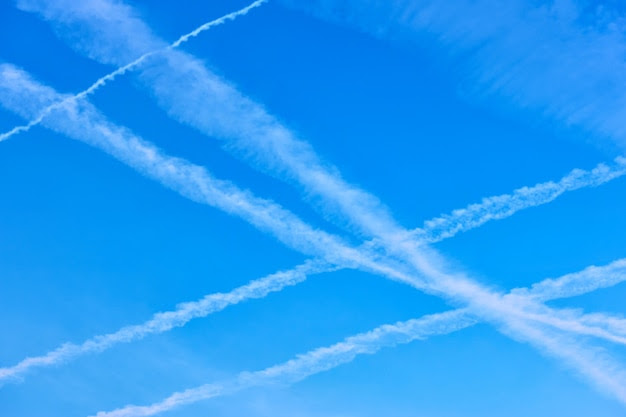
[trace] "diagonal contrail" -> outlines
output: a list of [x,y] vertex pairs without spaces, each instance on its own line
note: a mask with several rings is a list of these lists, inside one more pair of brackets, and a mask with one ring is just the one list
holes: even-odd
[[372,354],[384,347],[426,338],[438,334],[445,334],[473,325],[475,321],[464,316],[463,312],[457,310],[390,325],[383,325],[369,332],[358,334],[333,345],[313,350],[284,363],[255,372],[243,372],[233,379],[214,384],[206,384],[198,387],[175,393],[163,400],[147,406],[130,405],[113,411],[96,413],[94,417],[126,417],[149,416],[168,411],[180,406],[221,396],[232,394],[247,388],[275,383],[294,383],[316,373],[322,372],[351,361],[359,354]]
[[[44,355],[26,358],[15,365],[10,367],[0,368],[0,381],[18,377],[33,369],[55,365],[92,352],[100,352],[110,348],[119,343],[127,343],[141,339],[151,334],[156,334],[168,331],[176,327],[181,327],[193,319],[205,317],[227,307],[247,300],[261,298],[273,292],[278,292],[289,286],[293,286],[305,281],[309,276],[341,269],[322,262],[309,261],[290,270],[278,272],[250,282],[227,293],[217,293],[209,294],[196,301],[179,304],[175,310],[157,313],[149,320],[141,324],[125,326],[112,333],[95,336],[79,344],[66,343]],[[579,272],[565,275],[555,279],[546,279],[528,288],[512,289],[511,294],[517,296],[529,296],[541,301],[545,301],[582,295],[603,288],[608,288],[626,281],[626,259],[620,259],[604,266],[591,266]],[[626,320],[605,314],[587,314],[578,318],[592,325],[605,328],[616,335],[626,336]]]
[[225,15],[202,25],[190,32],[180,37],[174,42],[162,48],[145,53],[131,62],[100,78],[86,89],[72,96],[67,97],[60,101],[51,104],[40,112],[40,114],[25,125],[17,126],[7,132],[0,134],[0,142],[5,140],[17,134],[25,132],[39,124],[53,111],[67,105],[71,102],[85,98],[110,81],[139,65],[152,56],[178,47],[190,39],[211,28],[225,23],[238,17],[246,14],[253,9],[260,6],[269,0],[257,0],[249,5],[237,11]]
[[[150,63],[150,70],[141,72],[141,78],[154,92],[160,105],[165,107],[172,116],[197,128],[205,134],[223,139],[246,159],[274,175],[301,185],[309,195],[321,198],[327,212],[339,215],[366,235],[377,239],[391,256],[407,263],[420,280],[409,279],[405,282],[450,301],[465,304],[483,319],[497,325],[499,329],[542,350],[567,360],[565,351],[559,353],[559,345],[551,343],[550,338],[528,326],[528,320],[586,334],[604,337],[582,325],[559,317],[557,312],[529,299],[515,299],[505,298],[460,272],[452,271],[443,258],[435,251],[418,243],[409,231],[400,226],[385,207],[375,196],[346,182],[335,168],[323,162],[307,142],[297,139],[295,134],[266,112],[261,105],[254,103],[208,70],[195,59],[179,51],[170,51]],[[111,10],[116,10],[115,21],[108,15],[99,16],[96,20],[86,17],[79,8],[66,4],[61,7],[53,1],[46,7],[29,3],[24,8],[33,11],[38,11],[46,18],[70,26],[79,27],[88,33],[99,32],[103,24],[111,30],[122,22],[129,38],[136,35],[156,39],[147,27],[129,18],[128,8],[124,9],[117,3],[107,3]],[[107,55],[105,59],[114,62],[134,47],[118,37],[112,39],[99,36],[96,42],[88,43],[87,47],[97,51],[94,55]],[[579,362],[579,370],[593,381],[599,382],[603,376]],[[613,385],[602,385],[623,402],[626,402],[624,392]],[[398,279],[395,271],[388,271]]]
[[41,356],[28,357],[11,367],[0,368],[0,386],[2,381],[19,377],[32,369],[46,367],[65,362],[88,353],[101,352],[121,343],[127,343],[141,339],[151,334],[163,333],[177,327],[181,327],[193,319],[204,317],[224,309],[231,305],[237,304],[247,300],[262,298],[273,292],[278,292],[289,286],[294,286],[306,280],[309,275],[329,272],[333,269],[323,262],[307,262],[293,269],[272,274],[260,279],[255,280],[226,293],[217,293],[209,294],[196,301],[178,304],[175,310],[156,313],[148,320],[140,324],[125,326],[114,332],[95,336],[79,344],[65,343],[57,348]]
[[465,208],[456,210],[425,222],[422,228],[413,229],[414,238],[429,243],[434,243],[452,237],[460,232],[464,232],[482,225],[487,222],[506,218],[521,210],[549,203],[565,193],[587,187],[595,187],[626,175],[626,158],[620,156],[615,159],[614,163],[609,165],[602,163],[590,170],[575,169],[557,182],[549,181],[532,186],[519,188],[512,193],[484,198],[480,203],[471,204]]
[[[412,286],[419,289],[428,290],[426,283],[405,272],[401,266],[388,260],[382,261],[373,253],[353,248],[334,236],[312,228],[293,215],[274,203],[253,196],[229,183],[215,179],[204,169],[177,158],[164,155],[160,150],[124,129],[111,124],[85,101],[72,108],[61,108],[43,122],[46,126],[101,149],[142,173],[158,181],[191,200],[218,208],[231,214],[241,217],[262,230],[268,231],[284,243],[305,253],[318,255],[330,263],[363,269]],[[559,312],[535,303],[531,297],[519,296],[504,298],[494,293],[500,313],[508,315],[512,322],[505,331],[510,332],[523,330],[523,336],[539,334],[525,324],[529,321],[584,335],[600,337],[624,344],[624,338],[601,327],[587,325],[571,312]],[[1,65],[0,70],[0,101],[9,108],[25,117],[35,108],[57,100],[59,96],[53,89],[38,84],[23,72],[9,65]],[[605,377],[599,374],[588,374],[598,383]],[[585,371],[593,368],[593,364],[578,367]]]
[[[172,394],[163,400],[146,406],[129,405],[115,410],[98,412],[91,417],[129,417],[150,416],[172,410],[178,407],[200,401],[232,394],[248,388],[276,384],[293,384],[315,374],[329,370],[353,360],[359,355],[373,354],[385,347],[390,347],[428,338],[432,336],[448,334],[475,325],[479,321],[470,315],[466,309],[458,309],[393,324],[382,325],[370,331],[349,337],[333,345],[312,350],[286,362],[254,372],[242,372],[232,379],[217,383],[207,384]],[[619,370],[618,366],[605,357],[600,350],[595,350],[587,357],[571,347],[572,343],[565,335],[548,334],[538,329],[528,329],[536,333],[542,333],[541,338],[546,339],[550,345],[561,350],[569,363],[587,367],[589,363],[597,363],[587,372],[600,374],[604,385],[608,386],[626,396],[623,371]],[[604,375],[617,375],[605,379]]]

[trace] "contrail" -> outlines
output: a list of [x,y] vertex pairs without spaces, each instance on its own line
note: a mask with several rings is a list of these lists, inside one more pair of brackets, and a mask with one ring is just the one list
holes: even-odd
[[616,158],[613,165],[599,164],[590,171],[575,169],[557,182],[550,181],[530,187],[523,187],[516,190],[511,194],[506,194],[485,198],[479,203],[468,206],[425,222],[422,228],[413,230],[414,238],[429,243],[434,243],[452,237],[460,232],[464,232],[482,225],[489,221],[503,219],[508,217],[521,210],[551,202],[566,192],[577,190],[586,187],[596,187],[626,174],[626,158],[621,156]]
[[[352,248],[336,237],[312,228],[293,215],[274,203],[253,196],[229,183],[215,179],[205,170],[181,159],[173,158],[163,154],[155,147],[138,138],[128,131],[108,123],[89,103],[82,101],[79,108],[61,108],[43,123],[48,127],[103,150],[142,173],[158,181],[189,199],[218,208],[231,214],[241,217],[262,230],[268,231],[284,243],[305,253],[321,256],[327,262],[344,266],[358,268],[396,280],[422,290],[430,289],[425,283],[408,274],[398,265],[380,261],[375,253]],[[570,312],[558,312],[535,303],[528,297],[515,297],[504,299],[494,293],[494,306],[498,314],[504,314],[516,320],[518,329],[525,321],[536,322],[579,334],[599,337],[624,344],[624,338],[619,335],[613,335],[604,328],[587,326]],[[16,68],[5,64],[0,67],[0,99],[6,107],[25,117],[35,108],[57,100],[59,95],[51,88],[40,85]]]
[[[142,324],[126,326],[112,333],[95,336],[80,344],[66,343],[45,355],[26,358],[14,366],[0,369],[0,381],[17,377],[32,369],[55,365],[92,352],[100,352],[120,343],[126,343],[141,339],[151,334],[156,334],[168,331],[176,327],[181,327],[193,319],[205,317],[212,313],[220,311],[229,306],[251,299],[262,298],[272,292],[278,292],[289,286],[293,286],[305,281],[311,275],[329,272],[343,268],[330,266],[322,262],[309,261],[290,270],[278,272],[263,278],[252,281],[227,293],[216,293],[207,295],[197,301],[180,303],[175,310],[158,313]],[[582,295],[599,289],[612,287],[626,280],[626,259],[620,259],[604,266],[591,266],[579,272],[565,275],[555,279],[546,279],[528,288],[519,288],[511,291],[511,295],[532,297],[541,301],[545,301]],[[614,334],[626,336],[626,320],[604,314],[600,315],[586,314],[578,318],[589,324],[605,328]]]
[[[181,406],[209,399],[232,394],[248,388],[276,384],[293,384],[315,374],[329,370],[353,360],[359,355],[373,354],[384,348],[426,339],[432,336],[448,334],[471,326],[479,322],[465,309],[458,309],[416,319],[380,326],[368,332],[355,335],[331,346],[319,348],[298,356],[286,362],[254,372],[242,372],[232,379],[219,383],[207,384],[175,393],[161,401],[145,406],[130,405],[111,411],[102,411],[97,413],[92,417],[129,417],[150,416],[171,410]],[[568,364],[587,368],[588,373],[600,374],[598,382],[611,390],[620,392],[622,398],[626,398],[624,373],[618,366],[604,357],[600,350],[593,351],[593,358],[571,347],[572,342],[562,335],[549,335],[537,329],[529,329],[536,333],[541,333],[540,337],[547,340],[552,347],[558,346],[567,360]],[[594,362],[599,364],[591,369],[588,364]],[[605,375],[618,375],[606,379]]]
[[178,47],[190,39],[211,28],[220,25],[244,15],[253,9],[260,6],[269,0],[257,0],[249,5],[237,11],[228,14],[204,24],[190,32],[180,37],[174,42],[163,48],[145,53],[133,61],[98,79],[90,86],[86,89],[74,95],[52,104],[42,110],[38,116],[25,125],[17,126],[7,132],[0,134],[0,142],[5,140],[17,134],[28,131],[33,127],[39,124],[53,111],[72,102],[85,98],[110,81],[132,69],[143,62],[148,58],[155,55]]
[[330,272],[333,268],[320,262],[307,262],[287,271],[283,271],[272,274],[260,279],[254,280],[227,293],[217,293],[209,294],[198,300],[179,304],[175,310],[157,313],[153,315],[151,319],[141,324],[125,326],[112,333],[94,336],[80,344],[66,343],[42,356],[30,357],[24,359],[14,366],[0,369],[0,381],[18,377],[30,370],[55,365],[89,353],[101,352],[117,344],[130,342],[141,339],[151,334],[163,333],[177,327],[181,327],[193,319],[204,317],[246,300],[262,298],[270,293],[280,291],[289,286],[294,286],[306,280],[308,275]]
[[[407,262],[420,277],[419,283],[411,279],[404,281],[418,288],[451,301],[465,304],[484,320],[499,325],[500,330],[558,357],[560,348],[541,332],[536,332],[525,324],[528,319],[560,328],[571,325],[569,330],[601,337],[609,336],[556,316],[557,312],[530,300],[511,302],[460,272],[452,272],[436,251],[418,244],[410,232],[399,225],[386,208],[375,196],[349,184],[341,177],[337,169],[322,161],[309,144],[299,139],[258,104],[251,101],[190,56],[179,51],[170,51],[158,62],[152,60],[150,70],[142,71],[140,79],[151,88],[159,103],[175,118],[198,129],[205,134],[226,140],[229,146],[249,161],[276,176],[300,184],[309,195],[321,198],[327,212],[340,216],[364,234],[381,242],[389,255]],[[128,8],[114,8],[120,4],[107,3],[111,10],[116,10],[115,21],[106,16],[88,17],[78,8],[65,4],[61,7],[53,3],[48,7],[22,1],[24,9],[41,13],[45,18],[98,35],[102,26],[113,29],[122,22],[128,37],[140,36],[147,39],[156,38],[146,26],[128,18]],[[95,36],[98,42],[92,42],[87,46],[97,58],[115,62],[119,57],[132,52],[134,46],[118,38]],[[601,375],[582,365],[579,370],[592,380],[597,382]],[[623,400],[623,392],[610,385],[614,395]]]
[[626,273],[626,258],[622,258],[611,263],[605,266],[590,266],[579,272],[564,275],[558,278],[544,280],[531,286],[530,288],[514,289],[511,293],[527,297],[531,297],[539,301],[546,301],[561,298],[578,296],[593,291],[604,288],[608,288],[623,282],[623,278]]
[[96,413],[94,417],[124,417],[149,416],[170,410],[180,406],[216,397],[232,394],[247,388],[275,383],[287,384],[296,382],[316,373],[322,372],[351,361],[358,355],[374,353],[386,346],[392,346],[439,334],[446,334],[471,325],[475,322],[465,317],[462,312],[453,311],[389,325],[383,325],[369,332],[358,334],[333,345],[313,350],[281,364],[255,372],[243,372],[233,379],[221,383],[204,385],[173,394],[161,401],[147,406],[127,406],[113,411]]

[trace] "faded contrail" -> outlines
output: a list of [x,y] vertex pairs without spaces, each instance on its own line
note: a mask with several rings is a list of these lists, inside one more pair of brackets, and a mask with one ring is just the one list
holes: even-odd
[[249,5],[237,11],[230,13],[212,21],[205,23],[194,30],[182,36],[169,45],[163,48],[145,53],[133,61],[102,77],[97,80],[90,86],[86,89],[74,95],[52,104],[42,110],[38,116],[25,125],[17,126],[7,132],[0,134],[0,142],[5,140],[17,134],[28,131],[33,127],[41,123],[45,117],[53,111],[74,101],[84,98],[118,76],[123,74],[145,61],[148,58],[159,53],[176,48],[190,39],[211,28],[225,23],[238,17],[246,14],[251,10],[267,2],[269,0],[257,0]]
[[[353,267],[376,273],[407,284],[419,289],[428,289],[423,282],[405,273],[395,264],[390,265],[377,260],[376,254],[350,247],[336,237],[312,228],[293,215],[274,203],[260,199],[238,189],[232,184],[213,178],[206,170],[182,160],[164,155],[155,147],[141,140],[128,131],[108,123],[89,103],[83,101],[78,108],[63,108],[45,121],[45,125],[55,130],[104,150],[118,159],[191,200],[210,205],[243,218],[260,229],[270,232],[284,243],[303,252],[320,256],[330,263]],[[504,306],[502,313],[512,316],[518,321],[534,321],[568,331],[624,343],[623,336],[611,334],[606,328],[587,325],[570,312],[557,312],[542,306],[532,304],[531,298],[518,296],[500,301],[500,296],[494,295],[498,302],[497,307]],[[0,100],[7,107],[25,117],[35,108],[58,100],[60,95],[50,88],[40,85],[16,68],[5,64],[0,67]]]
[[[150,416],[171,410],[184,405],[208,399],[232,394],[251,387],[295,383],[315,374],[326,371],[351,361],[359,355],[375,353],[385,347],[391,347],[413,341],[426,339],[432,336],[443,335],[466,328],[478,323],[477,319],[471,316],[466,309],[459,309],[431,315],[390,325],[383,325],[368,332],[349,337],[336,344],[310,351],[286,362],[254,372],[242,372],[232,379],[219,383],[207,384],[175,393],[161,401],[145,406],[130,405],[111,411],[100,411],[92,417],[129,417]],[[603,356],[603,352],[596,350],[587,357],[581,355],[580,351],[571,348],[572,342],[563,335],[546,334],[539,329],[528,329],[536,333],[541,333],[541,338],[546,339],[555,350],[557,345],[569,364],[586,367],[588,363],[600,363],[596,368],[587,369],[588,373],[599,373],[601,378],[608,374],[619,375],[619,378],[601,379],[604,384],[626,396],[623,380],[624,374],[617,366]]]
[[[442,257],[432,249],[419,245],[412,233],[399,225],[386,208],[375,196],[346,182],[339,174],[337,169],[323,162],[308,143],[299,139],[261,106],[247,98],[192,57],[179,51],[169,51],[161,60],[152,62],[149,71],[143,71],[140,79],[150,87],[161,105],[175,118],[198,129],[209,136],[226,140],[229,147],[237,151],[250,162],[279,177],[301,184],[309,196],[321,198],[327,213],[338,214],[346,221],[367,236],[377,238],[389,255],[408,263],[421,279],[416,282],[413,278],[404,281],[425,291],[468,306],[474,314],[498,326],[500,330],[555,356],[568,360],[568,354],[543,333],[536,331],[526,324],[532,321],[600,337],[610,337],[605,333],[559,316],[558,312],[529,299],[507,299],[460,272],[452,272]],[[107,3],[111,10],[115,10],[115,20],[109,15],[99,16],[95,19],[70,4],[45,6],[25,2],[24,9],[40,12],[44,17],[97,35],[98,42],[80,45],[94,51],[97,58],[114,62],[132,51],[133,46],[117,37],[100,36],[102,25],[113,30],[122,22],[129,39],[138,36],[155,39],[150,30],[142,23],[128,18],[129,8],[116,7],[119,3]],[[574,361],[581,373],[605,388],[622,401],[626,403],[626,396],[619,386],[602,382],[605,376],[581,362]],[[397,279],[396,271],[388,271]]]

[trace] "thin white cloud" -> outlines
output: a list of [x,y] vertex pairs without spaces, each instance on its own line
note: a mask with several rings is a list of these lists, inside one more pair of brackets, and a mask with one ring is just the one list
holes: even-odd
[[[104,150],[132,167],[192,200],[219,208],[231,214],[240,216],[262,230],[268,231],[285,243],[304,252],[316,252],[328,262],[345,266],[358,267],[408,284],[420,289],[428,289],[423,282],[404,272],[398,265],[381,262],[374,254],[352,248],[333,236],[312,228],[274,203],[260,199],[238,189],[234,185],[213,178],[206,170],[182,160],[164,155],[155,147],[136,137],[126,130],[108,123],[89,103],[83,102],[79,106],[59,108],[44,121],[44,125]],[[623,336],[612,334],[602,327],[591,327],[582,322],[572,312],[558,312],[533,302],[527,297],[516,297],[512,300],[503,300],[500,295],[489,293],[487,301],[494,303],[485,309],[491,314],[506,314],[508,318],[505,331],[520,339],[526,340],[538,333],[525,324],[530,321],[556,327],[571,332],[598,337],[624,344]],[[57,101],[60,97],[54,90],[39,84],[22,71],[5,64],[0,67],[0,100],[2,104],[25,117],[51,101]],[[611,386],[601,382],[595,373],[588,373],[598,385]],[[578,370],[596,369],[594,364],[588,364]],[[484,319],[497,323],[492,317],[479,314]],[[546,348],[547,340],[542,342],[541,347]]]
[[[407,261],[421,278],[418,282],[410,277],[406,282],[451,301],[468,305],[481,318],[495,324],[502,330],[556,356],[561,353],[567,361],[566,351],[559,352],[558,345],[552,343],[550,338],[528,326],[529,320],[576,332],[602,337],[611,337],[602,330],[591,329],[529,299],[511,301],[479,284],[463,273],[450,271],[445,262],[435,251],[417,245],[410,232],[399,226],[376,197],[345,182],[335,168],[321,161],[309,144],[296,138],[294,134],[266,112],[261,106],[249,100],[227,83],[208,71],[199,61],[179,51],[168,51],[140,69],[140,77],[152,91],[160,104],[175,118],[199,129],[205,134],[222,138],[240,154],[276,175],[301,184],[308,193],[321,199],[329,213],[340,215],[367,235],[379,239],[391,255]],[[118,9],[111,15],[87,16],[81,7],[73,7],[65,1],[50,1],[42,8],[25,0],[21,3],[25,9],[38,12],[48,19],[79,30],[89,40],[105,26],[104,34],[114,31],[122,20],[128,37],[152,38],[149,29],[144,25],[130,26],[132,16],[123,17],[125,9]],[[111,62],[122,61],[124,56],[132,53],[133,42],[120,42],[119,37],[107,39],[102,37],[96,42],[81,42],[80,49],[87,49],[90,55]],[[602,387],[611,388],[611,393],[626,403],[624,393],[613,385],[602,383],[602,378],[588,367],[580,365],[577,369]],[[109,3],[111,9],[119,3]],[[392,271],[392,276],[398,279],[398,274]]]
[[251,10],[264,4],[268,0],[257,0],[249,5],[237,11],[225,15],[202,25],[190,32],[180,37],[174,42],[169,45],[162,46],[157,49],[147,52],[130,62],[120,67],[114,71],[98,79],[86,89],[72,96],[69,96],[60,101],[52,103],[41,111],[39,115],[24,125],[14,127],[10,131],[0,134],[0,142],[20,133],[26,132],[43,121],[50,113],[59,108],[67,105],[71,102],[85,98],[117,77],[131,70],[156,54],[178,47],[190,39],[211,28],[235,19],[246,14]]
[[577,0],[534,1],[514,0],[496,2],[489,0],[455,0],[453,8],[446,2],[434,0],[399,1],[355,0],[311,0],[306,2],[294,0],[278,0],[283,4],[306,11],[321,18],[356,28],[379,38],[414,42],[422,46],[425,40],[433,40],[444,47],[446,56],[455,56],[455,66],[463,69],[463,79],[469,80],[463,89],[482,97],[496,97],[498,106],[508,102],[519,109],[531,109],[568,125],[576,125],[587,131],[626,145],[626,128],[623,122],[626,118],[626,63],[623,58],[626,53],[626,43],[623,35],[626,24],[626,17],[607,2],[592,2]]

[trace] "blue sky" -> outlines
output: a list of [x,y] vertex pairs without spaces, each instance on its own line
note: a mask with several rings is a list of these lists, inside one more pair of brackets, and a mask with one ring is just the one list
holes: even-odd
[[[326,166],[335,166],[345,182],[375,195],[385,207],[363,205],[387,228],[387,215],[407,230],[422,226],[425,221],[492,196],[563,177],[575,168],[589,170],[622,154],[624,137],[619,125],[623,95],[623,12],[618,2],[514,1],[498,10],[487,1],[446,3],[431,1],[395,2],[310,1],[298,4],[286,0],[270,2],[233,21],[208,30],[179,48],[268,114],[299,140],[308,142]],[[153,404],[175,392],[212,382],[229,381],[243,371],[258,371],[375,327],[470,305],[482,325],[384,349],[292,384],[263,384],[234,394],[182,406],[161,415],[349,417],[386,416],[623,416],[624,401],[557,354],[538,345],[478,301],[433,284],[426,293],[365,270],[343,270],[311,276],[307,281],[260,299],[243,302],[175,329],[29,371],[0,385],[0,414],[10,416],[87,416],[133,404]],[[314,255],[240,216],[186,199],[152,178],[149,169],[140,173],[104,152],[53,130],[73,125],[80,137],[91,131],[60,112],[34,128],[0,143],[0,231],[0,367],[11,367],[27,357],[43,355],[66,342],[79,343],[95,335],[112,332],[211,293],[227,291],[277,271],[289,270]],[[358,224],[359,210],[340,212],[320,189],[283,167],[275,152],[246,148],[259,120],[247,114],[248,109],[201,93],[199,101],[179,103],[183,93],[169,93],[185,82],[151,62],[114,80],[88,98],[107,123],[122,126],[170,155],[182,158],[260,197],[272,200],[314,227],[340,237],[355,247],[374,236],[378,223]],[[497,294],[624,257],[623,177],[602,185],[565,193],[552,202],[486,224],[432,245],[449,270],[461,271]],[[63,0],[27,0],[0,4],[0,60],[61,93],[76,93],[151,47],[136,23],[103,0],[86,2],[84,8]],[[170,42],[199,25],[248,5],[242,2],[126,2],[156,37]],[[623,314],[624,284],[550,302],[550,314],[567,307],[577,319],[585,313]],[[0,82],[0,130],[4,132],[35,117],[20,118],[13,109],[34,106],[5,75]],[[589,344],[604,350],[619,364],[626,359],[621,345],[528,322],[585,350]],[[409,273],[423,274],[390,239],[376,255]],[[82,20],[92,6],[110,26]],[[243,143],[228,141],[241,134]]]

